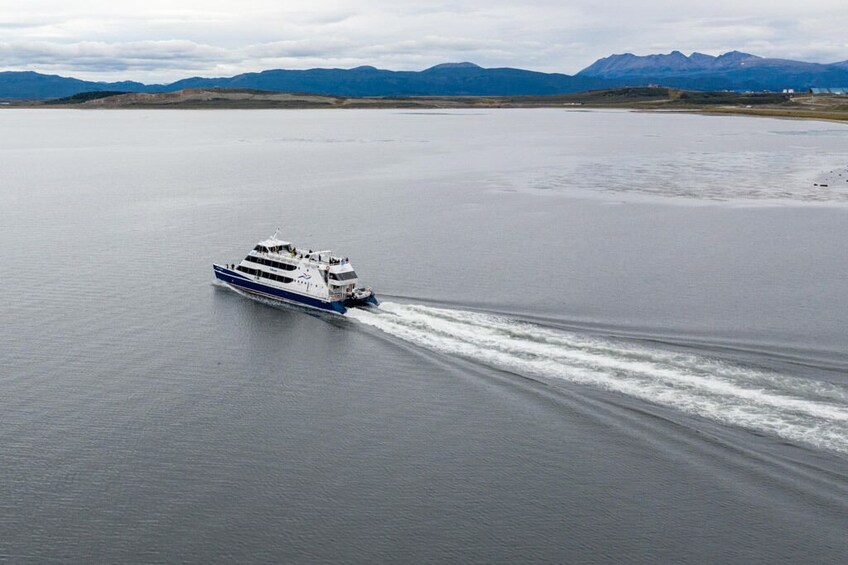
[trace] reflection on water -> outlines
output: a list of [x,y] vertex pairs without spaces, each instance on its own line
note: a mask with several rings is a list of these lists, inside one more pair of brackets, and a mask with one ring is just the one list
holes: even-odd
[[532,171],[523,182],[528,193],[543,193],[565,195],[580,193],[640,194],[657,197],[694,200],[775,203],[848,203],[848,167],[833,169],[834,157],[811,155],[806,152],[776,152],[762,153],[742,151],[735,153],[717,153],[709,152],[675,154],[671,159],[666,156],[621,156],[614,160],[590,159],[562,164],[555,169]]

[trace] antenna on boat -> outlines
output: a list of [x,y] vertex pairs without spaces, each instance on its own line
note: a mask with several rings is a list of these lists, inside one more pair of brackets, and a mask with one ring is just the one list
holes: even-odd
[[279,226],[274,233],[271,239],[272,239],[276,240],[279,232],[280,230]]

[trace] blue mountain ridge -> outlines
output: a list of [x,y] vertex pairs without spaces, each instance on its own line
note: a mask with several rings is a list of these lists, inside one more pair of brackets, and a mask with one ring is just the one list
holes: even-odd
[[13,99],[44,99],[65,97],[88,91],[169,92],[190,88],[232,88],[253,89],[280,92],[297,92],[351,97],[370,96],[463,96],[553,94],[576,92],[608,86],[606,80],[589,77],[575,77],[563,74],[538,72],[508,68],[493,68],[485,69],[470,63],[447,63],[421,71],[393,71],[364,66],[350,69],[269,70],[226,77],[209,78],[193,77],[162,85],[146,85],[134,82],[89,82],[71,78],[28,72],[0,72],[0,98]]
[[789,88],[800,90],[816,87],[848,86],[848,61],[826,64],[812,63],[772,58],[764,58],[734,50],[717,57],[696,52],[688,57],[677,50],[667,54],[640,56],[629,53],[614,55],[600,59],[588,67],[580,71],[576,76],[599,78],[619,83],[627,83],[634,86],[653,84],[695,90],[778,90]]
[[654,84],[692,90],[780,90],[786,88],[802,89],[816,87],[848,86],[848,61],[824,64],[765,58],[735,51],[716,56],[697,53],[687,56],[677,50],[667,54],[640,56],[628,53],[602,58],[573,76],[557,73],[544,73],[513,68],[484,68],[469,62],[440,64],[421,71],[394,71],[365,66],[347,69],[269,70],[215,78],[191,77],[168,84],[147,85],[137,82],[94,82],[27,71],[0,71],[0,99],[45,99],[66,97],[83,92],[119,91],[128,92],[170,92],[190,88],[238,88],[285,92],[298,92],[353,97],[554,95],[597,89]]
[[511,68],[499,68],[485,69],[470,63],[448,63],[420,71],[389,71],[368,66],[346,69],[272,70],[238,75],[233,77],[205,78],[195,77],[175,82],[163,87],[169,91],[190,88],[245,88],[272,91],[297,92],[342,96],[466,96],[541,94],[553,94],[573,92],[606,86],[606,80],[587,77],[574,77],[562,74],[550,74]]

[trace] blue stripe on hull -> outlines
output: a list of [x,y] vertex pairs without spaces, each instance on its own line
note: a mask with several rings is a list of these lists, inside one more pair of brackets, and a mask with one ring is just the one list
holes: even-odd
[[213,265],[216,278],[226,283],[244,290],[270,299],[296,303],[318,309],[342,314],[346,313],[346,308],[341,301],[328,302],[263,284],[254,280],[250,280],[240,273],[217,265]]

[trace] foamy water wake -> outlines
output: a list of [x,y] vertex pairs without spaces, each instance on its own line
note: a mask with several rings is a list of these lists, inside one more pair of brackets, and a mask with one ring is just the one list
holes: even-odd
[[752,369],[692,354],[663,351],[625,342],[554,330],[500,316],[406,304],[383,303],[379,310],[349,310],[348,317],[409,342],[438,352],[456,356],[526,376],[559,379],[606,389],[730,425],[738,426],[827,449],[848,453],[848,387]]

